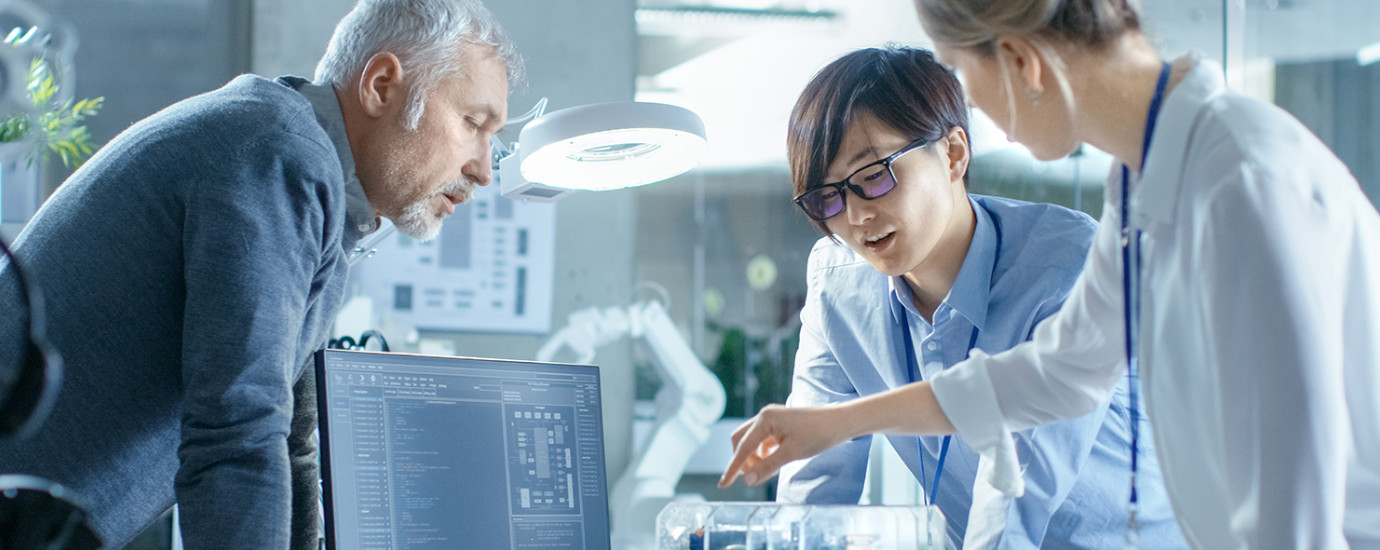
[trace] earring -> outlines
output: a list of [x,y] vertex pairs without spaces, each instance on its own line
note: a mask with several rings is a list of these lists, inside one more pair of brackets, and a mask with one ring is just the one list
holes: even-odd
[[1033,87],[1027,89],[1027,94],[1029,99],[1034,106],[1038,106],[1040,98],[1043,92],[1042,87]]

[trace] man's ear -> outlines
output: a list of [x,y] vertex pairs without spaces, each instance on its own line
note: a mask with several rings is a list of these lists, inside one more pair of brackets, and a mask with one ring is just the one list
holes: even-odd
[[962,183],[971,159],[971,152],[968,137],[963,128],[959,126],[953,126],[946,135],[948,164],[947,168],[950,174],[951,182]]
[[403,81],[403,72],[400,61],[393,53],[383,52],[371,57],[362,71],[359,80],[358,91],[361,108],[365,114],[372,118],[380,118],[399,111],[406,100],[406,91]]
[[996,39],[997,59],[1003,66],[1003,71],[1012,82],[1013,92],[1019,94],[1023,93],[1036,97],[1043,92],[1044,62],[1038,51],[1026,38],[1010,35],[999,35]]

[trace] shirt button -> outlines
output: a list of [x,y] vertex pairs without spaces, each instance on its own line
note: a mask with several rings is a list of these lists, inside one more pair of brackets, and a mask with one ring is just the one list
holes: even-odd
[[937,349],[938,345],[935,341],[931,341],[926,344],[926,349],[930,351],[934,351]]

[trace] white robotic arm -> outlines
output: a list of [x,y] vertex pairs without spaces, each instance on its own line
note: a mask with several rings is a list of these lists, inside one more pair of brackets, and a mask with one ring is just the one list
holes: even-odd
[[625,307],[590,308],[571,313],[568,325],[559,331],[538,352],[538,360],[549,361],[565,346],[577,354],[577,362],[588,363],[595,358],[595,348],[624,336],[640,339],[654,358],[654,366],[663,383],[656,396],[656,419],[649,438],[635,453],[628,467],[612,487],[611,505],[614,548],[620,550],[645,550],[653,546],[656,516],[665,504],[674,499],[676,486],[690,458],[709,436],[710,428],[722,415],[726,398],[722,384],[695,355],[659,303],[645,300]]

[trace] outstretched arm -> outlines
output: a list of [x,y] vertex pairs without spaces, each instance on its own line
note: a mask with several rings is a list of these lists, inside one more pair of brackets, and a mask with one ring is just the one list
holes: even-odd
[[959,433],[970,447],[994,462],[992,483],[1009,494],[1021,494],[1023,487],[1011,432],[1089,413],[1106,400],[1125,370],[1118,354],[1123,348],[1118,232],[1119,220],[1106,208],[1085,269],[1060,312],[1038,325],[1034,339],[995,356],[975,350],[972,358],[936,375],[931,381],[919,382],[837,406],[797,410],[767,408],[735,432],[735,457],[719,482],[725,486],[741,475],[752,485],[773,475],[785,463],[814,455],[853,437],[874,433],[898,435],[937,435]]
[[734,456],[719,482],[720,487],[728,486],[741,475],[748,485],[757,485],[772,477],[788,462],[813,456],[853,438],[875,433],[916,436],[954,434],[954,427],[939,405],[928,382],[918,382],[885,392],[830,406],[797,408],[770,405],[737,429],[732,436]]

